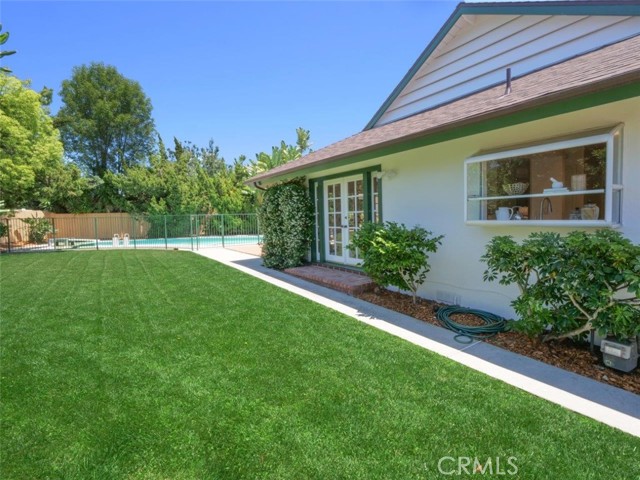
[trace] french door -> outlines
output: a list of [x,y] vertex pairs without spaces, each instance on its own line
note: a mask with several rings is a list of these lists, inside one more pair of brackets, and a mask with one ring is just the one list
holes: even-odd
[[354,233],[361,227],[365,220],[365,211],[363,177],[361,175],[324,182],[324,193],[325,203],[324,207],[325,215],[325,257],[327,261],[351,265],[359,264],[360,260],[357,249],[350,249],[349,244]]

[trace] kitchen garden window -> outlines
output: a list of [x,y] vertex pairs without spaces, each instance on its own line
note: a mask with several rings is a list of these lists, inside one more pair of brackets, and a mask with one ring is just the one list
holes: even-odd
[[621,173],[622,127],[592,132],[576,137],[555,140],[539,144],[477,155],[465,161],[465,219],[468,224],[532,225],[561,224],[587,226],[615,225],[621,223],[620,210],[622,190]]

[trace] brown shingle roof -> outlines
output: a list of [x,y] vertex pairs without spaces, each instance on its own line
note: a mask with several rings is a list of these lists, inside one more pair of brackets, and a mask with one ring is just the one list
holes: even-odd
[[247,183],[257,182],[280,176],[302,172],[309,167],[321,165],[431,134],[534,107],[629,83],[640,81],[640,35],[568,60],[516,79],[512,83],[512,93],[505,95],[505,85],[497,86],[418,114],[378,127],[364,131],[264,173],[252,177]]

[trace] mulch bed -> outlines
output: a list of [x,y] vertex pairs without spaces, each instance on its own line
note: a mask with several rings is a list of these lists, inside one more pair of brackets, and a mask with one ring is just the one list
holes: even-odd
[[[555,366],[629,391],[636,394],[640,394],[640,367],[629,373],[621,372],[605,367],[598,346],[592,354],[588,344],[575,342],[569,339],[544,343],[538,338],[531,338],[522,333],[511,331],[497,335],[485,341],[492,344],[505,349]],[[436,317],[435,311],[442,305],[435,302],[423,299],[418,299],[417,303],[413,304],[411,297],[407,295],[383,289],[377,289],[376,291],[358,294],[357,297],[368,302],[396,311],[435,325],[441,326]],[[474,315],[455,315],[454,320],[458,323],[470,325],[484,325],[483,321]]]

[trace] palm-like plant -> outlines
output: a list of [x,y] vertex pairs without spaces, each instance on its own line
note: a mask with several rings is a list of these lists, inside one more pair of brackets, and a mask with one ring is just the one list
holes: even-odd
[[285,141],[281,141],[280,146],[273,146],[271,154],[264,152],[256,153],[256,160],[250,162],[250,169],[252,176],[269,170],[299,158],[310,151],[310,132],[300,127],[296,129],[297,140],[295,145],[288,145]]
[[[6,33],[0,33],[0,46],[6,43],[9,37],[9,32],[4,32]],[[17,53],[14,51],[4,51],[0,50],[0,58],[11,55]],[[11,73],[11,70],[5,67],[0,66],[0,71],[6,73]],[[2,26],[0,23],[0,32],[2,31]]]

